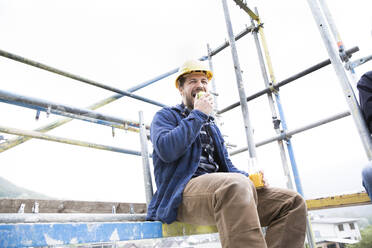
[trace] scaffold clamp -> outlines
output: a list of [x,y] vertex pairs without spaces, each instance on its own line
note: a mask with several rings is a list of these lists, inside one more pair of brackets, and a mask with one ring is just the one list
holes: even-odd
[[40,110],[37,110],[35,118],[35,120],[39,120],[40,114]]
[[372,55],[371,55],[364,57],[348,63],[345,66],[345,68],[348,70],[352,70],[357,67],[369,61],[370,60],[372,60]]
[[291,139],[291,136],[286,133],[286,132],[282,130],[282,132],[280,136],[281,136],[281,139],[287,142]]
[[260,28],[263,28],[264,24],[265,23],[261,23],[257,25],[257,27],[256,25],[252,31],[252,34],[254,32],[258,33]]
[[276,88],[272,82],[270,82],[269,85],[269,87],[268,87],[272,93],[277,94],[279,91],[280,90]]
[[350,57],[352,56],[350,55],[348,55],[344,49],[339,49],[339,53],[340,57],[343,62],[348,62]]
[[48,118],[51,112],[51,106],[49,105],[47,109],[46,114],[47,118]]
[[273,118],[274,129],[279,129],[280,127],[281,120],[276,118],[274,120]]

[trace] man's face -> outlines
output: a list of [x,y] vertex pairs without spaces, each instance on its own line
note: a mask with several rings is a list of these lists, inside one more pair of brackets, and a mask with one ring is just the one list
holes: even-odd
[[197,93],[201,91],[208,92],[208,80],[205,74],[201,72],[194,72],[196,73],[191,73],[185,76],[185,81],[182,87],[179,87],[180,95],[181,93],[183,103],[190,109],[194,109],[194,100]]

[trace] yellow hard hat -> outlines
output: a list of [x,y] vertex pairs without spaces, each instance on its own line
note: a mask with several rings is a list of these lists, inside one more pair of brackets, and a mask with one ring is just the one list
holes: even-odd
[[181,76],[194,72],[203,72],[205,73],[208,80],[208,81],[212,79],[213,74],[209,69],[209,68],[204,62],[197,60],[188,60],[180,67],[178,73],[175,83],[176,88],[180,87],[179,86],[179,80]]

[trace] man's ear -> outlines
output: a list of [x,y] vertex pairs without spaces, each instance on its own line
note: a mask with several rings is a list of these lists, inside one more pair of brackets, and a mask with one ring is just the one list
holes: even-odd
[[179,87],[178,89],[181,96],[183,96],[183,87]]

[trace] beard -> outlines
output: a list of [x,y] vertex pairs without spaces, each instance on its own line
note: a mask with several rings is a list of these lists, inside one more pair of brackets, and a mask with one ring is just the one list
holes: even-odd
[[184,103],[187,108],[191,110],[194,109],[194,96],[193,98],[192,94],[188,95],[188,96],[184,98]]
[[191,110],[195,109],[194,108],[194,104],[197,92],[204,91],[203,88],[199,87],[196,88],[191,91],[192,92],[185,91],[183,96],[183,102],[186,107]]

